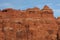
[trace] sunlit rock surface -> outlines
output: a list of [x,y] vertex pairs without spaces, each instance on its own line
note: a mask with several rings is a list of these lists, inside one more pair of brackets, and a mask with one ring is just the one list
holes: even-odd
[[60,38],[60,31],[59,33],[60,29],[59,31],[60,22],[59,24],[60,20],[58,17],[57,19],[53,16],[53,12],[51,8],[49,8],[46,4],[43,8],[43,9],[40,10],[40,9],[36,7],[32,8],[29,8],[25,10],[18,10],[10,8],[4,9],[0,11],[0,40],[59,40]]

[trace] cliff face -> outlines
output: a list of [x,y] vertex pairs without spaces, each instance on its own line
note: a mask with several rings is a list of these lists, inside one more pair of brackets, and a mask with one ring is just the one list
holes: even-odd
[[58,33],[59,29],[60,24],[59,24],[58,20],[60,21],[59,19],[57,19],[54,18],[52,9],[45,5],[43,9],[41,11],[40,9],[36,7],[34,8],[30,8],[26,10],[20,10],[10,9],[12,8],[5,9],[1,11],[0,12],[0,40],[58,40],[60,37],[60,33],[59,31]]
[[58,30],[58,35],[57,33],[58,37],[58,40],[60,40],[60,17],[57,18]]

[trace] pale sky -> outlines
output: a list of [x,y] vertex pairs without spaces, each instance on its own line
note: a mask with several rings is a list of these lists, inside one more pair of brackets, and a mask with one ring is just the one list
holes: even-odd
[[44,5],[48,5],[49,7],[53,9],[54,13],[55,18],[56,17],[60,16],[60,0],[0,0],[0,9],[10,8],[19,9],[23,10],[29,8],[37,7],[41,9],[42,9]]

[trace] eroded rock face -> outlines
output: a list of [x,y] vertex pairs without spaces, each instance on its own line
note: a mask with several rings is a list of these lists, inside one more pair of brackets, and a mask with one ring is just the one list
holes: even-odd
[[58,27],[58,32],[57,37],[58,35],[58,40],[60,40],[60,17],[57,18],[57,22],[59,29]]
[[57,40],[58,38],[57,33],[59,36],[60,34],[58,34],[58,25],[56,19],[54,18],[52,9],[51,9],[47,6],[45,5],[43,9],[41,11],[40,9],[36,7],[34,8],[30,8],[26,10],[23,11],[21,10],[10,9],[9,7],[9,9],[5,9],[0,12],[0,40]]

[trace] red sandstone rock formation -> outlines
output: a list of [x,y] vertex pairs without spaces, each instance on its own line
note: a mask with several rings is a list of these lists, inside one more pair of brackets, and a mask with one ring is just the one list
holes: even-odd
[[60,40],[60,17],[57,18],[57,22],[59,29],[58,27],[58,32],[57,37],[58,35],[58,40]]
[[60,35],[60,34],[59,34],[58,33],[58,27],[59,21],[58,24],[55,18],[54,18],[52,9],[50,8],[49,8],[46,4],[42,10],[40,10],[40,9],[36,7],[34,8],[30,8],[26,10],[22,11],[23,10],[19,10],[11,9],[12,8],[5,9],[1,11],[0,12],[0,40],[57,40],[60,36],[56,36],[58,35],[56,34]]

